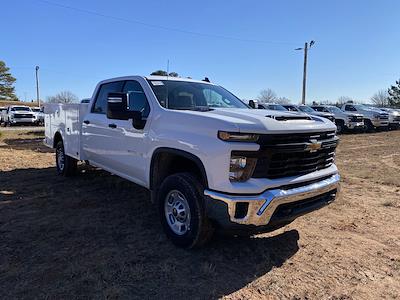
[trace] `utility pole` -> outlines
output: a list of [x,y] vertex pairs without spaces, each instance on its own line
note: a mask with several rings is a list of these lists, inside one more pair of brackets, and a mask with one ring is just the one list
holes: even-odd
[[303,74],[303,78],[302,95],[302,102],[303,106],[305,104],[306,90],[306,82],[307,66],[307,62],[308,48],[308,44],[306,41],[304,48],[304,59]]
[[302,102],[303,106],[305,104],[306,96],[306,86],[307,68],[308,51],[315,43],[315,41],[313,39],[308,46],[308,44],[307,42],[305,43],[304,48],[297,48],[294,50],[304,50],[304,56],[303,75],[302,94]]
[[36,73],[35,71],[36,77],[36,89],[37,99],[38,105],[40,108],[40,103],[39,88],[39,81],[38,76],[39,66],[36,66],[35,69]]

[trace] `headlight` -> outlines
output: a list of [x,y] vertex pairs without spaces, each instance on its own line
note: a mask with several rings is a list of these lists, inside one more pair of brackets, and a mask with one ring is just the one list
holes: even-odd
[[246,133],[236,133],[221,131],[219,131],[218,134],[218,138],[224,141],[237,142],[255,142],[258,140],[259,136],[258,134]]
[[251,158],[241,155],[236,155],[233,153],[230,160],[230,164],[229,177],[230,181],[243,181],[241,182],[248,180],[252,175],[254,171],[256,165],[257,159],[255,158]]
[[380,115],[379,114],[375,114],[373,116],[375,119],[379,119]]

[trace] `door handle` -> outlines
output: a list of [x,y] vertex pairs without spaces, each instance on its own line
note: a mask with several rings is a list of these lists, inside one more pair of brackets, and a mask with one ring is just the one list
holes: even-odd
[[88,124],[90,124],[90,121],[88,120],[84,120],[83,123]]
[[117,125],[115,124],[108,124],[108,127],[113,128],[117,128]]

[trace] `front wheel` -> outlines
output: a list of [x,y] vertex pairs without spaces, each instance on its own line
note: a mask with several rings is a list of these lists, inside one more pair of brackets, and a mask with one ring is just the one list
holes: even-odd
[[76,174],[77,166],[77,160],[65,154],[64,145],[63,146],[63,141],[59,141],[56,146],[56,161],[57,173],[60,175],[66,176],[67,177],[72,176]]
[[166,178],[160,188],[157,199],[160,219],[164,230],[169,239],[176,245],[183,248],[194,248],[202,246],[210,240],[214,231],[212,225],[206,215],[204,204],[203,195],[204,188],[198,180],[190,173],[177,173]]
[[345,128],[344,126],[344,122],[341,120],[336,120],[335,124],[337,128],[337,133],[340,134],[344,132]]

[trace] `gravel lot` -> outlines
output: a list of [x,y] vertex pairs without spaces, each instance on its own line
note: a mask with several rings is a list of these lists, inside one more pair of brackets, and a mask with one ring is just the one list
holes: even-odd
[[330,206],[300,218],[285,228],[249,239],[219,237],[203,250],[186,251],[174,247],[164,236],[146,190],[131,183],[102,171],[81,166],[78,177],[66,179],[56,176],[53,152],[42,145],[43,132],[31,130],[18,131],[1,128],[0,145],[0,299],[31,298],[83,298],[135,298],[208,299],[212,298],[241,299],[396,299],[400,294],[400,131],[342,136],[337,155],[337,162],[343,178],[341,196]]

